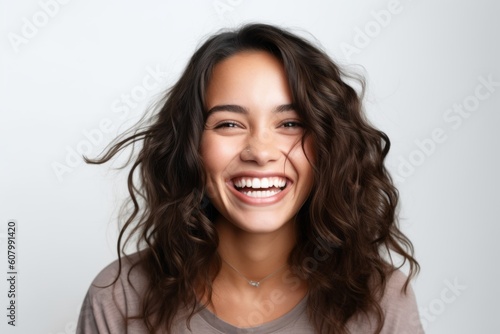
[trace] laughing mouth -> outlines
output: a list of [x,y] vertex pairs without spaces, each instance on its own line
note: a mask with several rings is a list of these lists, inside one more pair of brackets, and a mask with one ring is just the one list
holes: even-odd
[[287,179],[283,177],[270,177],[264,178],[241,177],[233,179],[233,184],[236,190],[250,197],[259,198],[271,197],[277,194],[287,187]]

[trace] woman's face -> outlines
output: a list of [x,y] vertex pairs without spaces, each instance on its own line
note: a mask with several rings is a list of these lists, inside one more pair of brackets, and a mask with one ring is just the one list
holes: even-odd
[[275,57],[263,51],[249,51],[236,54],[224,60],[215,66],[206,94],[206,106],[208,114],[200,149],[207,178],[207,191],[212,203],[222,216],[217,218],[230,223],[247,232],[268,232],[275,231],[291,222],[309,195],[313,182],[313,171],[307,157],[313,159],[313,151],[310,139],[306,139],[303,151],[301,143],[304,130],[298,113],[293,109],[292,100],[283,66]]

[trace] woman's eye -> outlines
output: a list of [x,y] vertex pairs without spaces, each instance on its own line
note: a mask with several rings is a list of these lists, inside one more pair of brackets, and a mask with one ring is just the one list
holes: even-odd
[[223,122],[218,124],[213,128],[217,129],[226,128],[237,128],[238,126],[238,124],[234,122]]
[[302,123],[301,123],[297,121],[286,121],[281,124],[282,127],[288,128],[292,128],[301,127],[303,126]]

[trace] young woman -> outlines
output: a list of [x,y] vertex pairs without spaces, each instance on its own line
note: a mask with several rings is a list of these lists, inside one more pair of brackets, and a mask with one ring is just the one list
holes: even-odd
[[[119,259],[98,274],[86,296],[78,324],[79,333],[423,333],[409,281],[418,270],[411,243],[397,227],[396,209],[398,194],[384,166],[390,143],[386,135],[369,125],[362,112],[360,96],[346,81],[346,76],[326,54],[305,40],[277,27],[252,23],[235,31],[220,33],[210,38],[196,51],[178,82],[169,90],[156,114],[112,146],[102,158],[91,162],[103,164],[129,145],[142,144],[129,175],[129,191],[134,208],[121,232],[118,244]],[[408,278],[399,271],[390,254],[396,254],[410,266]],[[137,239],[138,253],[119,256],[131,236]]]

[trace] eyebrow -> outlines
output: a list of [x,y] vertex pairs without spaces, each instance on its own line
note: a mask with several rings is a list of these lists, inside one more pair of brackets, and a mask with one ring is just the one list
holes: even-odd
[[[238,105],[226,104],[228,105],[217,105],[208,110],[207,115],[207,117],[211,115],[212,113],[217,112],[227,111],[232,112],[244,114],[248,114],[248,109],[242,106]],[[294,111],[296,110],[293,104],[284,104],[276,107],[273,111],[273,113],[278,113],[290,111]]]

